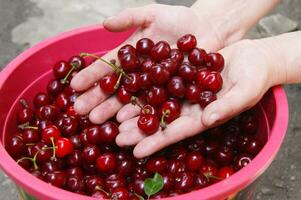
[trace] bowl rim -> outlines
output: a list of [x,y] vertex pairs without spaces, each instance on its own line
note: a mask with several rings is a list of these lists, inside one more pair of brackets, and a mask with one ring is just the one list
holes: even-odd
[[[202,189],[178,196],[174,197],[164,198],[170,200],[189,200],[197,198],[200,199],[219,199],[236,192],[238,188],[242,189],[255,180],[270,164],[276,155],[281,145],[287,130],[289,115],[287,98],[284,90],[282,86],[277,86],[270,89],[275,99],[275,104],[276,110],[274,126],[271,129],[272,134],[260,153],[256,156],[250,164],[227,179]],[[13,178],[16,183],[31,194],[39,196],[42,199],[62,199],[63,196],[66,200],[71,199],[96,199],[91,197],[81,195],[74,193],[52,186],[45,182],[37,178],[33,178],[33,176],[17,164],[6,151],[1,142],[0,147],[1,160],[0,158],[0,166],[6,174]],[[70,37],[88,32],[91,32],[104,29],[101,25],[93,25],[75,29],[58,35],[43,41],[26,50],[10,62],[0,73],[0,91],[5,82],[16,69],[22,63],[32,55],[52,44]]]

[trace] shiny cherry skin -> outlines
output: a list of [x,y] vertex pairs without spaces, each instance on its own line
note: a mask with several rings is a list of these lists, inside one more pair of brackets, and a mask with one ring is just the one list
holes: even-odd
[[[125,89],[124,87],[120,87],[117,92],[117,97],[120,102],[124,104],[130,103],[131,101],[132,94]],[[141,79],[141,76],[140,77]]]
[[117,167],[117,172],[122,175],[124,176],[128,176],[131,175],[134,170],[135,165],[133,160],[129,158],[125,159],[124,159],[118,162]]
[[116,157],[113,153],[109,153],[109,152],[101,155],[97,158],[96,163],[98,170],[103,173],[110,173],[114,172],[117,166],[117,162]]
[[79,125],[81,130],[82,128],[82,130],[89,127],[91,124],[91,122],[89,120],[87,115],[81,115],[83,116],[79,116]]
[[212,157],[214,156],[219,146],[219,143],[215,140],[207,140],[205,145],[204,148],[204,152],[207,156]]
[[61,188],[65,186],[66,182],[66,174],[64,172],[60,171],[53,171],[55,172],[50,172],[45,175],[44,177],[45,181],[49,183],[54,186],[59,187]]
[[72,56],[69,60],[69,62],[71,66],[75,67],[75,69],[81,69],[86,67],[86,63],[83,57],[79,56]]
[[133,179],[138,179],[136,178],[141,179],[145,180],[143,179],[147,178],[151,176],[150,175],[149,172],[144,168],[146,167],[139,166],[135,168],[134,171],[133,175],[132,176]]
[[167,59],[166,59],[160,62],[160,65],[164,67],[170,74],[170,75],[174,75],[177,71],[178,69],[178,65],[176,61],[170,58],[169,58]]
[[45,143],[39,142],[40,143],[36,143],[31,149],[31,155],[29,156],[34,157],[35,154],[37,154],[36,159],[38,162],[43,163],[50,160],[50,159],[52,155],[52,150],[48,149],[44,149],[48,147]]
[[244,152],[246,151],[246,148],[249,143],[249,142],[252,138],[252,136],[250,135],[239,135],[238,139],[237,140],[237,146],[239,150],[239,151]]
[[100,140],[103,142],[109,143],[113,143],[114,142],[116,137],[119,133],[118,127],[117,124],[111,121],[108,121],[104,123],[100,126]]
[[73,153],[70,154],[67,158],[67,164],[70,166],[76,167],[80,167],[83,161],[82,152],[79,150],[74,150]]
[[71,103],[68,95],[64,93],[59,94],[56,98],[56,104],[60,110],[65,111],[68,107],[70,104]]
[[66,180],[66,188],[70,191],[81,191],[83,190],[85,186],[84,184],[84,180],[81,178],[74,176],[70,176],[72,177],[68,177]]
[[48,94],[47,94],[43,92],[40,92],[36,94],[33,100],[33,105],[34,103],[35,108],[38,108],[42,106],[48,105],[50,102],[50,100]]
[[107,191],[111,191],[116,188],[122,187],[126,187],[127,186],[126,181],[126,180],[122,175],[116,174],[112,174],[108,176],[105,180],[105,190]]
[[205,146],[205,140],[203,139],[197,138],[193,138],[189,144],[187,146],[188,149],[193,152],[197,152],[204,153],[205,151],[204,152]]
[[85,162],[89,164],[91,164],[95,163],[96,160],[100,154],[100,149],[95,145],[90,144],[85,147],[84,148],[82,152],[82,157]]
[[187,167],[190,171],[198,171],[203,163],[204,163],[204,158],[200,153],[196,152],[191,152],[187,155],[186,159],[186,163]]
[[156,132],[159,128],[160,122],[157,116],[155,115],[150,114],[146,114],[141,116],[140,116],[137,122],[137,124],[140,130],[142,130],[144,134],[149,135],[150,135]]
[[176,173],[174,176],[175,183],[174,186],[176,190],[179,190],[183,192],[188,191],[189,191],[192,186],[193,186],[194,180],[193,174],[189,172],[179,172],[181,173]]
[[79,124],[77,119],[69,116],[60,116],[56,122],[57,126],[59,127],[61,131],[64,136],[69,137],[73,135],[77,132]]
[[137,73],[130,73],[125,77],[124,78],[124,79],[122,83],[122,84],[126,91],[131,92],[137,92],[140,88],[140,75]]
[[178,49],[171,49],[171,54],[170,59],[174,60],[179,66],[183,61],[184,59],[184,56],[182,52]]
[[140,116],[145,115],[149,115],[147,114],[153,115],[157,115],[157,110],[152,106],[148,104],[146,104],[146,106],[145,104],[141,110],[140,115]]
[[255,156],[259,153],[263,146],[261,142],[258,138],[252,137],[254,138],[251,138],[246,146],[246,152],[251,154],[251,155]]
[[90,144],[96,144],[101,142],[101,133],[100,126],[93,125],[95,126],[90,126],[90,127],[86,129],[87,139]]
[[171,191],[173,189],[174,185],[174,177],[170,174],[165,174],[167,173],[163,174],[162,174],[164,185],[163,190],[167,192]]
[[161,174],[162,173],[166,171],[167,169],[167,164],[168,162],[166,158],[162,157],[155,157],[150,159],[149,159],[146,164],[146,168],[149,173],[156,173],[156,172]]
[[38,131],[39,130],[33,129],[25,129],[22,133],[22,138],[25,144],[26,143],[35,143],[39,141],[40,139],[40,135]]
[[165,100],[166,102],[167,96],[167,92],[165,88],[163,87],[151,86],[153,87],[150,87],[146,94],[146,100],[150,105],[157,106],[161,105]]
[[170,72],[165,68],[161,65],[156,65],[152,67],[149,72],[152,82],[156,85],[162,85],[166,83],[170,78]]
[[175,77],[172,77],[169,81],[167,85],[167,89],[169,93],[172,97],[179,98],[183,98],[185,94],[185,86],[184,82],[182,78],[178,76],[173,76]]
[[224,66],[224,59],[222,55],[218,53],[209,53],[207,57],[207,68],[212,71],[221,72],[223,70]]
[[165,122],[170,123],[179,117],[181,113],[181,106],[179,102],[175,100],[168,100],[162,104],[161,111],[160,113],[162,116],[165,115],[164,120]]
[[251,154],[242,153],[235,157],[234,162],[234,169],[237,171],[246,166],[252,161],[253,157]]
[[149,72],[149,71],[152,67],[153,66],[156,64],[152,59],[148,58],[146,58],[141,64],[141,71],[145,72]]
[[75,110],[73,105],[72,105],[68,107],[66,111],[66,113],[67,115],[76,119],[80,118],[80,116]]
[[132,182],[131,187],[132,185],[132,190],[136,193],[143,196],[144,194],[145,196],[144,189],[144,179],[140,178],[135,178]]
[[127,54],[126,54],[119,58],[120,62],[120,64],[123,70],[127,72],[131,72],[135,71],[139,68],[140,62],[138,57],[134,54],[129,53]]
[[217,99],[216,94],[211,91],[203,91],[201,92],[200,92],[198,100],[198,102],[202,109],[203,108],[204,108],[209,104]]
[[136,50],[132,45],[126,44],[128,45],[125,45],[118,50],[118,57],[119,59],[123,57],[123,56],[127,54],[131,54],[135,55],[136,54]]
[[149,73],[141,73],[140,76],[140,87],[143,89],[147,89],[152,85],[152,81],[151,77]]
[[114,188],[112,191],[112,195],[111,195],[113,199],[124,200],[129,200],[130,196],[129,198],[129,192],[126,188],[120,187],[118,188]]
[[204,163],[201,167],[199,173],[208,177],[213,176],[217,176],[218,170],[217,166],[214,162],[210,161],[208,161]]
[[216,152],[215,159],[219,164],[223,166],[228,165],[231,163],[234,157],[234,153],[232,149],[226,146],[221,146],[223,147],[219,147]]
[[258,125],[257,120],[256,120],[254,115],[250,114],[246,114],[248,115],[244,115],[240,120],[240,127],[243,132],[244,133],[248,134],[252,134],[256,133],[257,129],[258,129]]
[[182,77],[185,82],[190,83],[191,83],[196,80],[196,75],[197,71],[195,66],[189,65],[191,64],[184,62],[186,63],[184,63],[179,67],[178,72],[178,76]]
[[153,48],[154,44],[154,43],[151,39],[147,38],[143,38],[139,40],[138,40],[136,44],[136,51],[138,55],[149,55],[152,48]]
[[225,166],[221,168],[218,170],[218,177],[222,179],[224,179],[229,178],[233,173],[234,175],[234,170],[232,166]]
[[68,73],[71,69],[71,65],[68,62],[64,61],[60,61],[58,62],[53,66],[53,70],[52,70],[55,77],[59,79],[64,78]]
[[44,130],[43,128],[42,134],[42,138],[43,142],[45,142],[47,144],[52,144],[52,142],[57,141],[61,134],[60,130],[54,125],[48,125]]
[[198,98],[201,91],[200,87],[198,85],[194,84],[188,84],[190,85],[186,86],[185,91],[185,98],[191,103],[196,103],[198,102]]
[[90,177],[86,177],[85,180],[86,191],[90,194],[91,194],[97,191],[97,188],[103,188],[104,186],[104,180],[99,176],[88,176]]
[[164,41],[160,41],[156,43],[153,47],[150,52],[150,56],[153,60],[158,62],[162,60],[166,59],[170,57],[171,49],[169,44],[167,43],[169,42]]
[[194,35],[190,34],[185,34],[187,35],[184,35],[178,39],[177,44],[178,49],[183,52],[188,52],[192,50],[192,49],[196,47],[197,43],[196,37]]
[[58,107],[54,105],[48,105],[40,107],[38,111],[37,112],[38,117],[43,120],[45,120],[54,121],[57,117],[59,113],[60,112]]
[[187,167],[183,161],[176,159],[172,159],[168,161],[168,167],[167,172],[171,174],[175,174],[180,172],[184,172],[187,171]]
[[117,83],[118,79],[118,76],[114,73],[115,74],[107,75],[105,76],[100,79],[99,84],[100,87],[104,93],[109,94],[113,94],[117,88],[115,87]]
[[208,178],[203,174],[196,174],[194,182],[194,189],[200,189],[208,186],[209,184],[210,186],[210,182]]
[[12,137],[6,141],[6,146],[5,146],[8,151],[10,154],[10,155],[15,157],[23,155],[25,151],[25,142],[24,142],[22,137],[17,135]]
[[185,160],[187,155],[188,154],[187,149],[182,146],[178,145],[173,146],[170,150],[169,155],[170,158],[173,158],[179,160]]
[[207,58],[207,54],[205,50],[203,49],[197,48],[195,48],[191,50],[188,55],[188,59],[193,65],[200,66],[204,66],[206,64]]
[[49,95],[54,97],[56,96],[63,91],[64,87],[63,82],[62,84],[61,80],[53,79],[54,80],[50,80],[48,83],[47,87],[47,91]]
[[73,153],[74,149],[72,142],[67,138],[62,138],[62,137],[58,139],[55,144],[56,148],[56,156],[60,158],[62,158]]
[[221,73],[215,72],[209,72],[204,78],[200,84],[200,86],[207,90],[214,92],[212,93],[217,93],[222,88],[223,82],[222,78],[220,74]]
[[28,106],[23,108],[18,112],[18,115],[17,115],[19,123],[20,123],[23,124],[21,123],[32,122],[34,119],[34,111],[30,108]]

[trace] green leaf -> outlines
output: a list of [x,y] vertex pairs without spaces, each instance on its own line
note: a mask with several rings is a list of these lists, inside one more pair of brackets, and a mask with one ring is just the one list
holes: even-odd
[[163,177],[158,173],[155,173],[154,177],[152,178],[148,178],[144,180],[144,191],[148,198],[152,195],[156,194],[157,193],[161,190],[163,189],[164,183]]
[[140,195],[136,193],[133,194],[138,197],[139,200],[145,200],[144,197],[143,197]]

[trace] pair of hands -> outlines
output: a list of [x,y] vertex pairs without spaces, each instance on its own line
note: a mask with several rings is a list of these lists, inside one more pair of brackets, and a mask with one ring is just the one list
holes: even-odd
[[[136,145],[134,149],[134,155],[138,158],[147,156],[167,146],[203,131],[217,124],[221,123],[256,104],[267,90],[276,83],[270,76],[275,70],[273,64],[271,64],[272,57],[269,52],[269,47],[263,43],[258,41],[242,40],[223,49],[229,40],[235,41],[241,39],[238,37],[229,39],[228,33],[219,31],[218,20],[205,15],[199,14],[192,8],[177,6],[151,5],[145,7],[128,9],[115,16],[104,21],[104,27],[110,31],[117,32],[126,30],[130,28],[138,28],[134,35],[129,38],[125,43],[135,45],[136,41],[144,37],[150,38],[154,41],[165,40],[174,45],[178,38],[185,34],[190,33],[195,35],[198,40],[197,46],[202,48],[209,52],[218,51],[225,57],[225,66],[222,74],[224,82],[223,88],[218,94],[218,99],[202,110],[199,105],[184,104],[182,110],[181,116],[166,127],[164,131],[161,130],[154,134],[147,137],[141,132],[137,126],[137,120],[140,109],[136,106],[130,104],[126,105],[122,105],[114,96],[109,97],[101,91],[100,86],[93,86],[100,78],[107,74],[112,72],[111,68],[102,63],[97,61],[74,77],[70,84],[76,91],[85,91],[77,100],[74,106],[76,111],[80,114],[89,114],[89,117],[92,122],[98,124],[102,123],[117,113],[117,120],[121,123],[119,127],[120,132],[116,139],[116,143],[120,146],[129,146]],[[118,49],[125,44],[121,45],[104,56],[105,59],[109,60],[116,57]]]

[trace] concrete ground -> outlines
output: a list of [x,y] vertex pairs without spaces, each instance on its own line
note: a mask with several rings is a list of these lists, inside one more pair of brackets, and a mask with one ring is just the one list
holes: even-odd
[[[138,6],[156,2],[176,5],[180,4],[185,5],[193,4],[194,0],[185,1],[177,0],[126,0],[122,1],[116,0],[108,0],[96,1],[88,0],[84,1],[80,0],[66,0],[62,1],[58,0],[0,0],[0,69],[4,67],[8,62],[26,48],[48,37],[72,28],[85,25],[99,23],[105,18],[127,7]],[[270,167],[259,180],[255,198],[267,200],[294,200],[301,199],[301,190],[299,189],[301,185],[301,147],[300,143],[301,139],[301,107],[299,107],[301,100],[301,85],[291,85],[285,87],[289,101],[290,111],[290,121],[288,131],[285,140],[277,157]],[[272,14],[279,13],[293,20],[301,26],[301,1],[297,0],[285,0],[282,4],[275,9]],[[13,183],[0,172],[0,200],[10,200],[17,199],[17,195]],[[248,35],[249,38],[262,37],[267,35],[258,24]]]

